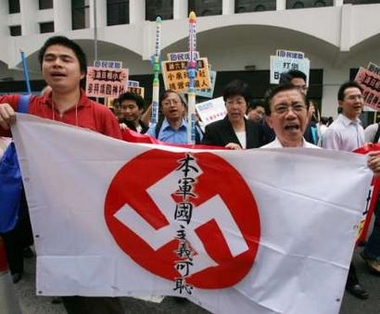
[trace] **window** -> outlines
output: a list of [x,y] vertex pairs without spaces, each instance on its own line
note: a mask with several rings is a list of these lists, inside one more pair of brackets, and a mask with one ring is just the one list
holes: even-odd
[[159,16],[164,20],[168,20],[173,19],[173,0],[147,0],[146,3],[146,20],[153,21],[157,20],[156,19],[158,15]]
[[53,8],[53,0],[39,0],[39,10],[49,9]]
[[19,36],[23,35],[21,33],[21,25],[18,25],[14,26],[10,26],[10,35],[13,36]]
[[347,3],[356,4],[371,4],[380,3],[380,0],[344,0],[344,4],[349,4]]
[[276,10],[276,0],[258,0],[254,1],[250,0],[235,0],[235,13],[241,13],[259,11]]
[[292,7],[293,8],[304,8],[304,3],[300,1],[298,1],[294,3]]
[[318,1],[315,1],[314,6],[317,7],[322,7],[326,6],[326,5],[325,1],[320,0],[316,0]]
[[107,0],[107,25],[109,26],[113,25],[128,24],[129,22],[129,0]]
[[194,11],[197,17],[198,16],[202,16],[221,15],[222,13],[222,0],[189,0],[188,3],[188,11]]
[[54,32],[54,22],[44,22],[39,24],[40,28],[40,33],[50,33]]
[[333,6],[333,0],[287,0],[286,3],[286,9],[296,9],[303,8],[320,7]]
[[20,4],[19,0],[8,0],[9,9],[9,13],[11,14],[20,13]]
[[89,28],[89,1],[91,0],[71,0],[72,8],[72,29],[74,30],[78,29]]

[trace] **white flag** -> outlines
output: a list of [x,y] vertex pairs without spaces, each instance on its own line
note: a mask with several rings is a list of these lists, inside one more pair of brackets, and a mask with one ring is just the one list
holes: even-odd
[[357,225],[364,209],[372,175],[366,164],[367,156],[326,150],[304,149],[257,149],[240,151],[202,150],[123,142],[94,132],[18,113],[18,121],[12,129],[21,165],[34,233],[37,256],[37,294],[42,295],[134,296],[159,295],[174,295],[186,297],[214,313],[275,313],[338,314],[354,245]]

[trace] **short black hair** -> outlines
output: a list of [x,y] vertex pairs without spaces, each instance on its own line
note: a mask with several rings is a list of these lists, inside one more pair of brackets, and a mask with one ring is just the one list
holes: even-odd
[[274,87],[266,92],[266,95],[264,103],[265,112],[267,116],[271,116],[271,110],[270,106],[271,102],[275,95],[276,95],[281,92],[291,90],[295,90],[299,92],[302,96],[304,100],[305,104],[308,110],[309,104],[309,103],[306,99],[305,95],[301,92],[300,92],[298,88],[293,85],[289,83],[287,84],[281,84]]
[[258,98],[260,99],[255,98],[257,99],[251,99],[251,100],[248,105],[247,112],[247,113],[251,111],[251,110],[255,110],[257,107],[261,107],[265,108],[264,103],[264,99]]
[[264,99],[254,99],[250,100],[250,101],[248,105],[248,109],[250,110],[253,110],[260,106],[263,107],[264,107]]
[[247,104],[247,107],[252,97],[252,93],[249,87],[248,83],[244,82],[246,81],[236,79],[232,81],[225,86],[223,90],[223,99],[226,103],[227,98],[229,98],[235,96],[242,96],[245,100]]
[[283,72],[280,76],[279,84],[290,84],[292,79],[296,78],[300,78],[304,80],[305,82],[307,81],[307,77],[305,73],[301,71],[297,70],[291,70],[287,72]]
[[135,101],[135,102],[139,109],[144,109],[145,107],[145,103],[143,98],[138,94],[130,92],[127,92],[120,95],[117,101],[117,104],[120,105],[123,101],[128,100]]
[[66,37],[62,36],[53,36],[46,40],[46,41],[39,51],[38,58],[41,68],[42,68],[43,59],[46,51],[50,46],[55,45],[59,45],[63,46],[72,50],[78,59],[80,66],[80,70],[82,74],[87,74],[87,61],[86,56],[84,52],[80,46],[72,40]]
[[343,101],[344,99],[344,94],[346,89],[351,88],[358,88],[362,94],[363,90],[359,84],[355,81],[348,81],[344,83],[340,86],[340,87],[338,91],[337,97],[338,101]]

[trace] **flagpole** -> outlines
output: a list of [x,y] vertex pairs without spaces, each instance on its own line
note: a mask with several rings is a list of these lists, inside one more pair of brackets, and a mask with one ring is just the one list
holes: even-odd
[[195,57],[196,45],[196,15],[192,10],[189,15],[189,61],[187,67],[187,71],[189,80],[188,97],[188,102],[187,141],[188,144],[194,144],[195,142],[196,127],[195,124],[196,120],[195,111],[195,80],[197,68]]
[[97,25],[97,0],[93,0],[94,10],[93,9],[94,15],[94,60],[96,61],[98,58],[98,42]]
[[32,93],[31,92],[30,80],[28,70],[27,63],[24,52],[23,51],[19,51],[21,52],[21,56],[23,68],[24,80],[25,78],[27,90],[28,94]]
[[153,80],[152,101],[151,123],[154,127],[158,122],[159,108],[159,91],[160,87],[159,80],[160,67],[161,39],[161,30],[162,20],[160,16],[157,16],[156,21],[156,26],[155,47],[154,54],[152,57],[153,70],[154,76]]

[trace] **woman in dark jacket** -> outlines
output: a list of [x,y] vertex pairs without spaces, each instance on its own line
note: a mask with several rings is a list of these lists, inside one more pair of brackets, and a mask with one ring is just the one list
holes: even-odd
[[202,144],[208,145],[223,146],[230,149],[240,149],[257,148],[262,145],[262,130],[259,124],[253,122],[245,118],[245,114],[247,110],[247,106],[251,97],[251,95],[248,84],[246,82],[239,80],[235,80],[224,87],[223,96],[227,111],[227,116],[223,119],[212,123],[206,126]]

